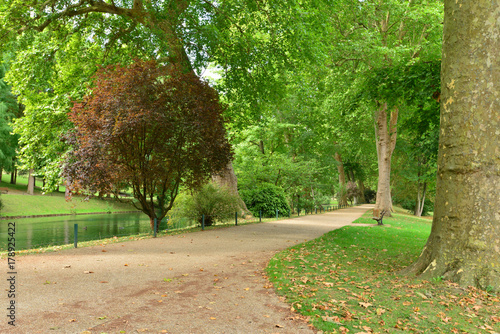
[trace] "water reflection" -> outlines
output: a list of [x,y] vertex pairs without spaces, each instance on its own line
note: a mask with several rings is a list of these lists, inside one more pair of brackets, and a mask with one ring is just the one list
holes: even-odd
[[0,250],[6,250],[8,237],[8,222],[16,222],[16,250],[36,248],[51,245],[73,244],[74,240],[74,224],[78,224],[78,241],[96,240],[116,236],[123,236],[136,234],[150,231],[149,218],[142,213],[128,213],[124,214],[110,214],[65,216],[3,220],[0,221]]

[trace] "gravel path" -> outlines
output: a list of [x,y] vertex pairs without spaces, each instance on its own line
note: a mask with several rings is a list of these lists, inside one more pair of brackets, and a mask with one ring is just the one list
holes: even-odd
[[[6,314],[1,317],[0,333],[229,333],[316,333],[298,314],[290,313],[290,307],[276,294],[264,275],[264,270],[271,257],[277,252],[293,245],[316,238],[331,230],[350,224],[373,206],[364,205],[327,213],[274,222],[242,226],[100,246],[65,250],[57,252],[17,257],[16,298],[16,327],[8,326]],[[2,297],[2,308],[5,314],[10,302],[5,291]],[[7,259],[4,266],[7,278]]]

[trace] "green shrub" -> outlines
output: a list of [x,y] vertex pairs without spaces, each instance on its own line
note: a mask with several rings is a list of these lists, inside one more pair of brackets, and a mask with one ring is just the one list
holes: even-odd
[[276,217],[276,209],[278,209],[281,215],[288,215],[290,207],[285,197],[284,191],[281,188],[274,185],[266,183],[255,189],[243,191],[241,193],[245,203],[254,216],[258,217],[261,210],[262,212],[262,217]]
[[231,219],[239,209],[237,197],[227,190],[213,183],[209,183],[192,195],[181,194],[176,201],[175,207],[172,211],[172,220],[182,220],[187,218],[201,224],[203,215],[205,216],[205,226],[210,226]]

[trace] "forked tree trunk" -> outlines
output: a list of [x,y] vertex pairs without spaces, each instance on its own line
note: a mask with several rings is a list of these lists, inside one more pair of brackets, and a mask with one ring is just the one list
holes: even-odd
[[485,289],[489,286],[495,290],[500,289],[500,93],[499,85],[500,79],[500,32],[498,2],[485,0],[465,1],[445,0],[445,13],[441,83],[441,125],[438,161],[436,202],[431,234],[419,259],[403,272],[416,274],[425,279],[440,276],[466,286],[470,285]]
[[13,161],[12,165],[11,178],[10,183],[14,185],[17,183],[17,167],[16,169],[15,165]]
[[347,188],[345,171],[341,155],[337,152],[336,151],[334,157],[337,162],[338,162],[337,167],[339,175],[339,185],[340,187],[338,197],[338,204],[341,205],[347,205]]
[[379,107],[375,128],[376,134],[376,141],[378,157],[378,183],[375,208],[373,210],[373,217],[380,217],[380,212],[385,211],[385,216],[391,216],[391,212],[393,211],[390,185],[391,165],[392,154],[396,145],[397,131],[398,108],[396,106],[390,114],[390,119],[388,125],[387,103],[385,103]]
[[422,184],[423,183],[418,182],[417,187],[418,188],[416,206],[414,211],[414,215],[420,217],[422,216],[424,208],[427,185],[426,181]]

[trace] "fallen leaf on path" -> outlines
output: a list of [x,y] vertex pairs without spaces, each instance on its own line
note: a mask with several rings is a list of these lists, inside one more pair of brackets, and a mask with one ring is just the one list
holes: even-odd
[[70,319],[69,322],[75,322],[78,320],[74,319]]
[[66,265],[62,268],[71,268],[71,265]]
[[216,317],[210,317],[210,320],[216,320]]
[[91,274],[95,272],[92,271],[84,271],[84,274]]
[[282,325],[278,324],[276,324],[275,327],[280,328],[284,328]]
[[100,281],[100,283],[108,283],[108,281]]

